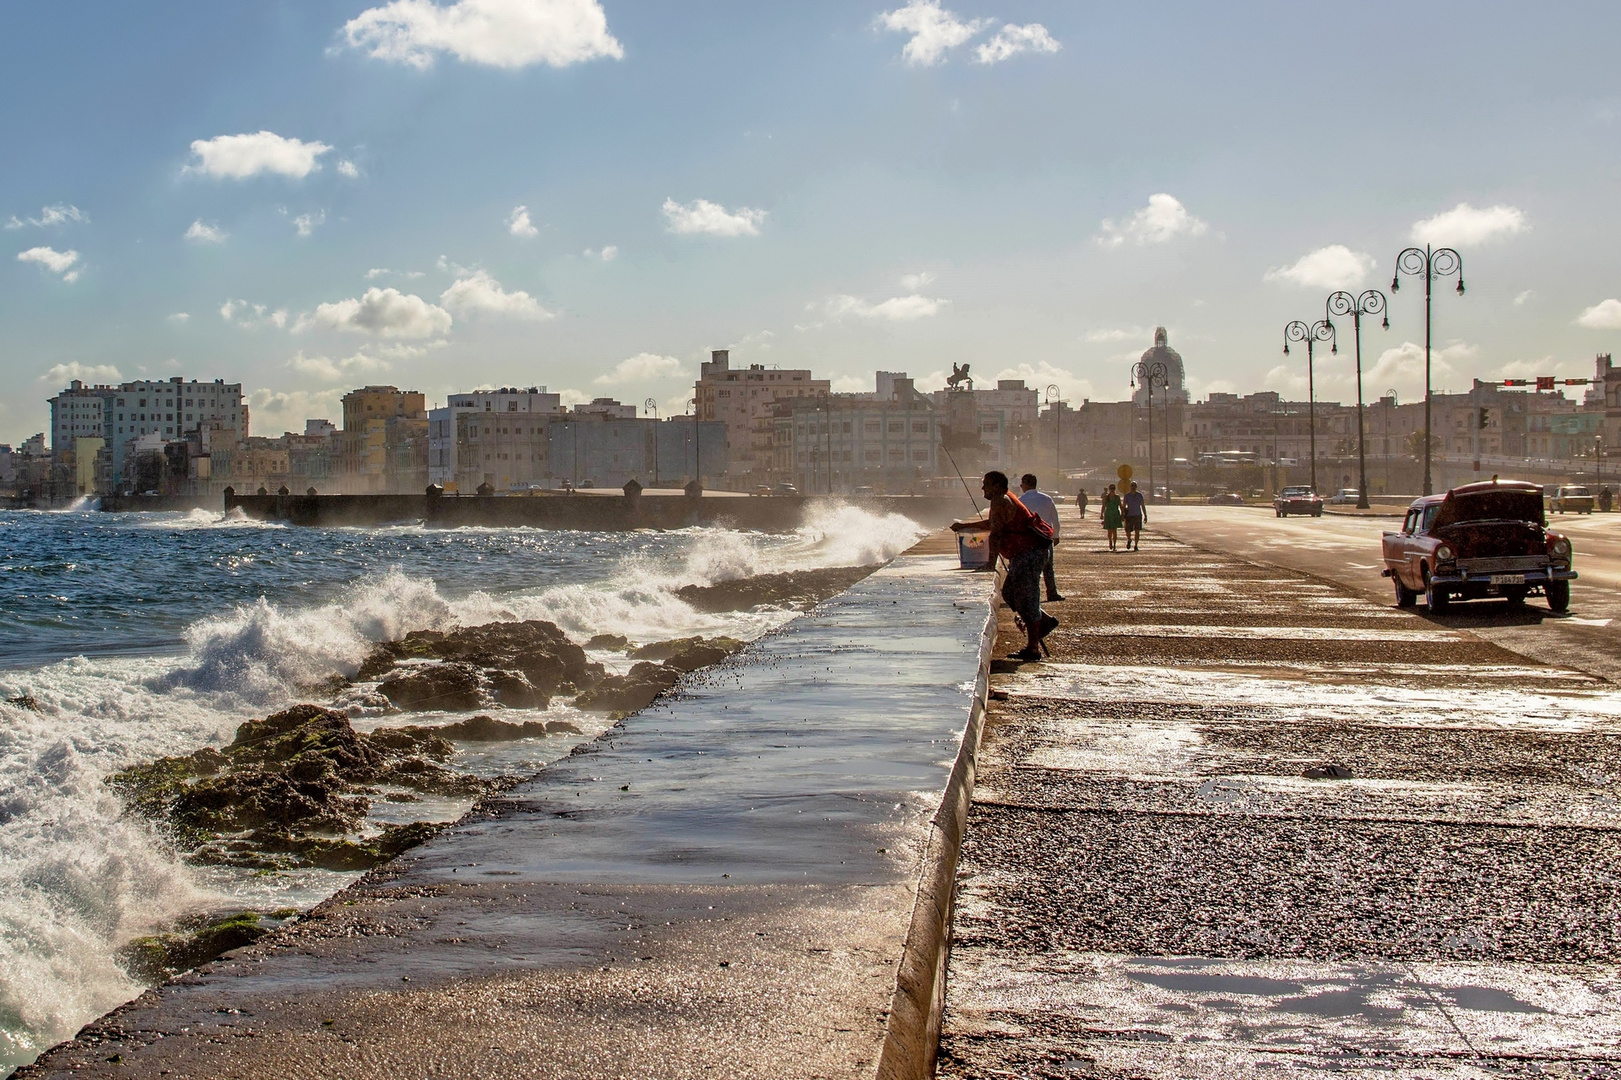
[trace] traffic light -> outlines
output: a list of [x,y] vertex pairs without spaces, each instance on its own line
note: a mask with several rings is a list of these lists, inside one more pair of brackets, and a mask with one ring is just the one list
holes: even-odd
[[1549,377],[1537,377],[1536,382],[1536,389],[1539,391],[1550,391],[1555,389],[1556,379],[1550,375]]
[[1488,426],[1489,409],[1481,406],[1478,410],[1478,427],[1485,430]]

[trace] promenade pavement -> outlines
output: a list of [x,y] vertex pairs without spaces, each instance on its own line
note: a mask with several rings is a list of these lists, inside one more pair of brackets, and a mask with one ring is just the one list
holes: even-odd
[[[1148,533],[1141,552],[1108,554],[1095,523],[1066,510],[1058,562],[1061,620],[1047,664],[998,664],[962,857],[939,1070],[943,1077],[1287,1077],[1328,1072],[1410,1077],[1621,1076],[1621,694],[1591,674],[1526,659],[1450,621],[1444,625],[1330,581]],[[1004,611],[999,656],[1020,644]]]

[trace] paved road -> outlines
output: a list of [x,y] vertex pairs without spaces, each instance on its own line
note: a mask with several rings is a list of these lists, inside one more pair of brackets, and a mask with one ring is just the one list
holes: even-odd
[[[1534,598],[1518,612],[1499,600],[1458,605],[1434,623],[1456,629],[1463,629],[1538,660],[1569,665],[1621,684],[1621,514],[1553,515],[1552,525],[1572,538],[1579,580],[1572,587],[1572,608],[1566,616],[1556,616]],[[1192,544],[1299,571],[1349,586],[1381,602],[1393,603],[1393,586],[1380,577],[1380,533],[1398,528],[1399,518],[1326,515],[1322,518],[1276,518],[1268,508],[1190,507],[1177,506],[1151,511],[1156,528]]]
[[[1621,1076],[1621,694],[1591,674],[1518,656],[1471,629],[1394,608],[1366,554],[1345,566],[1379,525],[1338,519],[1279,522],[1268,513],[1212,510],[1165,516],[1167,533],[1150,534],[1141,553],[1104,553],[1090,527],[1060,548],[1061,603],[1050,663],[999,666],[962,860],[939,1070],[944,1077],[1292,1077],[1334,1072],[1422,1077]],[[1219,541],[1276,564],[1261,565],[1217,549]],[[1596,589],[1576,597],[1582,610],[1599,603]],[[1518,629],[1565,633],[1566,622]]]

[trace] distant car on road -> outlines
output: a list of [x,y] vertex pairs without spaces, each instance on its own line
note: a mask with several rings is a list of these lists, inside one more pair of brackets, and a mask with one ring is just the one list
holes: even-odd
[[1359,500],[1359,490],[1354,488],[1341,488],[1326,501],[1331,505],[1355,505]]
[[779,483],[774,486],[772,490],[773,494],[779,496],[795,496],[799,494],[799,491],[795,485],[790,483]]
[[1557,486],[1548,499],[1548,510],[1558,513],[1573,513],[1592,514],[1595,507],[1595,499],[1588,487],[1575,485]]
[[1393,579],[1398,607],[1412,606],[1421,592],[1431,612],[1444,611],[1450,601],[1498,596],[1520,605],[1531,592],[1545,594],[1550,609],[1558,613],[1569,609],[1570,581],[1576,579],[1570,542],[1564,535],[1546,529],[1542,490],[1535,484],[1516,481],[1490,481],[1457,487],[1443,495],[1426,496],[1412,502],[1400,531],[1382,534],[1383,575]]
[[1209,505],[1231,505],[1242,506],[1246,504],[1242,496],[1233,492],[1211,494],[1207,501]]
[[1290,486],[1284,488],[1273,501],[1276,516],[1307,515],[1321,517],[1323,509],[1323,501],[1310,486]]

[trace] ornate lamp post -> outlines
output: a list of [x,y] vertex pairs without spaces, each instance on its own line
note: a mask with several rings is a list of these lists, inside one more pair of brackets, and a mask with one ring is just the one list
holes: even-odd
[[1154,490],[1152,420],[1152,399],[1153,389],[1156,383],[1168,391],[1168,370],[1166,365],[1159,361],[1148,362],[1140,361],[1133,365],[1131,386],[1135,388],[1140,383],[1146,389],[1148,397],[1147,407],[1148,433],[1147,447],[1149,470],[1149,484],[1148,499],[1152,499]]
[[1461,257],[1456,250],[1449,248],[1434,248],[1427,244],[1424,248],[1410,247],[1398,253],[1396,268],[1391,285],[1391,292],[1399,291],[1399,278],[1402,273],[1423,277],[1425,306],[1425,383],[1424,456],[1423,495],[1433,494],[1431,462],[1431,413],[1432,409],[1431,364],[1431,313],[1432,287],[1435,279],[1458,274],[1458,283],[1455,290],[1460,297],[1465,293]]
[[1055,384],[1050,384],[1045,391],[1045,396],[1055,423],[1055,474],[1058,479],[1055,483],[1062,480],[1061,449],[1062,404],[1059,387]]
[[[1336,291],[1327,298],[1326,307],[1329,315],[1352,315],[1354,320],[1358,426],[1359,482],[1358,508],[1368,509],[1370,505],[1368,494],[1365,453],[1365,435],[1360,338],[1360,321],[1363,315],[1384,314],[1387,309],[1386,297],[1379,291],[1370,289],[1354,297],[1349,292]],[[1385,314],[1381,324],[1388,331],[1388,315]]]
[[1309,421],[1311,468],[1310,474],[1312,490],[1317,493],[1315,436],[1314,355],[1314,344],[1319,341],[1328,341],[1332,343],[1331,351],[1337,354],[1337,334],[1333,324],[1325,319],[1310,325],[1298,320],[1292,321],[1286,325],[1284,332],[1284,355],[1290,355],[1289,342],[1306,342],[1308,349],[1308,375]]
[[653,445],[654,455],[653,466],[654,470],[652,487],[659,487],[658,478],[659,474],[658,453],[659,430],[657,424],[657,401],[649,396],[644,403],[644,409],[652,414],[655,421],[655,426],[653,430]]

